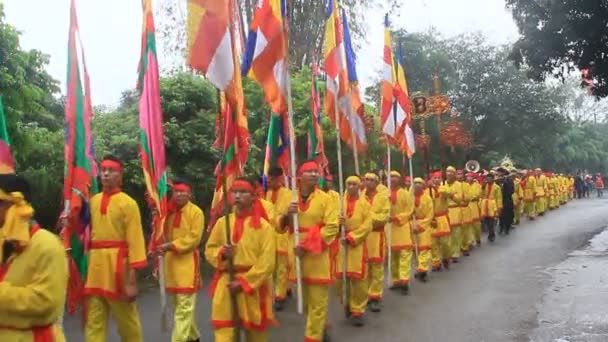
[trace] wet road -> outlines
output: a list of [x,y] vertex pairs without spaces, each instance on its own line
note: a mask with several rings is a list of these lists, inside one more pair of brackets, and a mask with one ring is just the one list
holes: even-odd
[[[365,327],[357,328],[349,326],[343,316],[342,308],[335,299],[330,309],[333,341],[420,342],[444,342],[561,341],[608,341],[608,323],[601,310],[608,299],[608,289],[601,289],[600,284],[608,282],[607,263],[599,264],[602,258],[608,259],[608,232],[604,237],[605,243],[597,242],[597,249],[607,252],[585,252],[588,241],[608,225],[608,200],[587,199],[575,201],[533,222],[526,221],[507,237],[498,237],[493,246],[486,243],[449,271],[432,274],[428,283],[413,282],[409,297],[386,291],[382,313],[368,313]],[[170,334],[160,334],[158,294],[154,289],[142,295],[138,302],[146,341],[170,341]],[[271,342],[302,341],[305,318],[295,313],[295,300],[291,300],[289,309],[277,315],[281,325],[271,332]],[[209,324],[209,300],[205,292],[201,292],[197,313],[203,335],[202,341],[213,341]],[[66,317],[65,328],[68,341],[83,341],[79,319]],[[597,259],[592,268],[583,268],[588,259]],[[119,341],[112,326],[109,341]],[[595,291],[579,292],[590,285]],[[597,314],[585,317],[589,310]],[[577,256],[577,253],[600,254]]]

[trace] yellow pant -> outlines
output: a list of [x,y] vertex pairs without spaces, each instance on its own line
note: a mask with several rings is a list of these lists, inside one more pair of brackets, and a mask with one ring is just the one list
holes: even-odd
[[437,267],[441,266],[443,260],[448,260],[451,256],[450,239],[450,235],[439,237],[433,237],[432,242],[432,263],[433,267]]
[[275,300],[285,300],[289,286],[289,282],[288,278],[289,274],[288,269],[288,257],[285,255],[277,255],[277,259],[275,271],[276,276],[275,285]]
[[117,326],[120,337],[123,342],[138,342],[143,341],[142,330],[136,304],[135,302],[127,302],[108,300],[99,296],[93,296],[88,298],[87,309],[87,319],[85,329],[85,342],[107,342],[107,330],[109,313],[111,313]]
[[[234,342],[235,340],[234,336],[235,330],[234,328],[223,328],[214,331],[215,342]],[[256,331],[244,329],[245,339],[246,342],[264,342],[268,341],[268,335],[267,331]]]
[[472,224],[467,224],[462,226],[461,231],[461,249],[464,253],[464,251],[468,251],[471,247],[471,242],[473,239],[473,229]]
[[[348,299],[350,311],[353,316],[362,316],[365,312],[367,306],[368,300],[368,288],[366,279],[346,279],[349,287],[348,292]],[[342,293],[342,278],[336,279],[336,289],[339,296],[341,297]]]
[[329,295],[329,285],[303,284],[303,293],[305,308],[307,315],[306,319],[305,340],[321,341],[324,334],[327,320],[327,316]]
[[536,215],[536,201],[525,201],[524,204],[524,213],[530,218],[534,218]]
[[370,300],[381,300],[383,295],[384,283],[384,264],[380,263],[368,263],[368,295]]
[[519,223],[521,219],[522,213],[523,205],[521,202],[515,206],[514,211],[514,219],[515,223]]
[[196,303],[196,293],[193,294],[177,294],[173,295],[173,301],[175,310],[174,315],[174,323],[172,337],[172,342],[186,342],[198,339],[201,335],[197,326],[195,315]]
[[408,284],[409,282],[411,272],[411,268],[412,250],[405,249],[400,251],[393,251],[391,257],[391,279],[393,285],[399,285]]
[[424,250],[419,250],[418,253],[417,263],[417,267],[416,271],[419,272],[426,272],[429,270],[429,266],[431,263],[432,256],[431,258],[432,253],[430,249],[426,249]]
[[459,227],[451,227],[450,243],[451,247],[451,257],[455,259],[459,258],[460,256],[462,240],[462,226],[457,226]]
[[478,221],[475,221],[472,225],[473,234],[473,238],[475,241],[476,242],[480,242],[481,240],[481,223],[478,219]]
[[536,210],[538,214],[542,214],[546,211],[547,199],[546,197],[541,197],[536,199]]

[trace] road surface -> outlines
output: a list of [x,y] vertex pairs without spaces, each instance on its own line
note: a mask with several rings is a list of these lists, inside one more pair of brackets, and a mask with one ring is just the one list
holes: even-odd
[[[562,341],[608,341],[608,324],[602,309],[608,299],[608,290],[603,290],[598,284],[608,282],[607,266],[599,264],[600,258],[587,250],[594,246],[585,247],[593,236],[603,231],[608,224],[608,200],[594,199],[575,200],[546,216],[533,221],[525,221],[507,237],[499,236],[493,246],[486,242],[449,271],[431,274],[429,283],[412,282],[410,295],[406,296],[386,291],[382,313],[367,313],[366,326],[359,328],[352,327],[344,320],[342,307],[334,299],[330,309],[332,341],[364,342],[443,342]],[[142,295],[138,302],[146,342],[169,341],[171,335],[160,333],[158,293],[153,289]],[[288,310],[277,314],[281,326],[271,330],[271,342],[302,341],[305,318],[295,313],[295,300],[291,300]],[[201,341],[213,341],[209,322],[209,301],[205,288],[199,296],[197,316],[203,335]],[[65,328],[68,341],[83,341],[79,318],[66,317]],[[577,266],[586,261],[569,261],[573,258],[597,258],[593,268],[583,273],[563,271]],[[601,258],[608,260],[608,232],[602,238],[607,242],[599,246]],[[109,342],[120,341],[113,326],[111,328]],[[577,289],[586,288],[592,282],[592,289],[576,297]],[[590,310],[592,318],[579,315]],[[582,305],[568,310],[580,300]],[[581,320],[586,322],[585,327],[578,327]],[[576,256],[579,249],[583,256]],[[602,296],[595,297],[596,292]]]

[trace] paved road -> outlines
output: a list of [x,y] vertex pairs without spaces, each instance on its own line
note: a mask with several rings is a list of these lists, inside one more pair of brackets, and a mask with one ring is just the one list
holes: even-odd
[[[410,295],[406,297],[390,292],[386,294],[382,314],[368,313],[366,326],[362,328],[350,327],[344,319],[341,306],[335,300],[330,309],[333,341],[364,342],[415,342],[476,342],[529,341],[536,335],[535,341],[556,341],[538,336],[539,312],[552,311],[545,308],[546,294],[553,281],[552,268],[564,261],[569,253],[584,246],[595,235],[603,230],[608,224],[608,200],[587,199],[574,201],[554,212],[533,222],[526,221],[508,237],[499,237],[493,245],[486,243],[469,257],[449,271],[431,275],[427,284],[413,283]],[[145,341],[169,341],[169,334],[160,334],[158,308],[158,294],[154,289],[143,295],[138,302],[145,332]],[[282,324],[272,331],[270,341],[275,342],[289,342],[302,340],[305,319],[295,313],[295,301],[291,301],[291,308],[277,316]],[[203,341],[213,341],[209,325],[209,301],[205,291],[199,297],[198,319],[203,330]],[[66,317],[65,330],[69,341],[83,341],[79,320]],[[119,341],[114,328],[110,328],[110,342]]]

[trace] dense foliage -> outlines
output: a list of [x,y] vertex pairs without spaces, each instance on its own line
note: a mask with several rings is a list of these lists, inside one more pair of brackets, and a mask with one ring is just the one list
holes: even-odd
[[[592,108],[572,83],[558,84],[537,83],[530,80],[508,60],[508,47],[491,45],[481,36],[476,34],[447,39],[432,31],[423,33],[398,32],[396,36],[402,47],[411,93],[418,91],[428,92],[432,89],[431,74],[438,73],[442,80],[442,90],[450,96],[457,116],[473,134],[474,144],[470,149],[446,149],[446,162],[461,166],[468,157],[480,160],[483,166],[493,166],[506,154],[510,154],[515,161],[526,167],[540,166],[565,171],[580,169],[607,171],[608,126],[603,115],[590,121],[588,115],[582,115]],[[36,188],[34,202],[39,220],[46,226],[53,225],[61,208],[61,186],[63,175],[63,104],[56,81],[45,70],[48,58],[39,51],[24,51],[19,47],[17,30],[5,22],[0,10],[0,93],[3,97],[19,173],[24,174]],[[214,124],[217,107],[215,90],[203,78],[184,72],[177,72],[163,78],[161,84],[168,161],[171,176],[193,181],[197,204],[208,208],[215,180],[212,175],[220,153],[211,147],[215,137]],[[132,90],[126,90],[119,105],[114,108],[106,106],[96,107],[93,125],[95,146],[98,157],[111,152],[126,163],[124,189],[143,204],[143,187],[137,136],[137,94]],[[248,107],[252,146],[246,170],[249,174],[259,174],[262,168],[269,110],[265,104],[260,88],[250,80],[245,80],[244,88]],[[306,122],[310,113],[311,72],[305,66],[292,75],[298,156],[306,156]],[[362,171],[378,168],[384,164],[386,147],[380,143],[377,127],[371,134],[369,154],[362,156]],[[336,136],[328,119],[324,118],[322,123],[331,171],[336,172]],[[367,112],[377,117],[378,86],[367,88]],[[439,166],[436,124],[431,119],[427,126],[434,138],[430,154],[431,164]],[[354,168],[350,151],[344,146],[345,174],[354,174]],[[395,169],[404,168],[401,154],[395,151],[392,156]],[[418,174],[422,172],[420,156],[416,156],[415,169]]]

